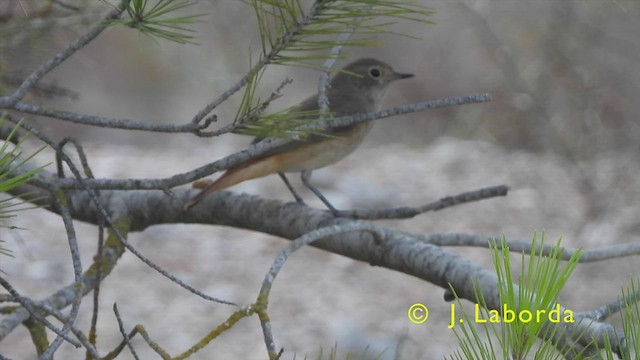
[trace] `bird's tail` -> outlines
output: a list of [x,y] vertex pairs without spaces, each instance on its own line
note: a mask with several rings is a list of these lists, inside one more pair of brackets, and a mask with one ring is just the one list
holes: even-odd
[[237,166],[226,171],[222,176],[202,190],[202,191],[183,206],[184,210],[187,210],[194,206],[202,200],[209,194],[226,188],[247,180],[265,176],[279,171],[279,162],[277,157],[265,157],[267,158],[257,159]]

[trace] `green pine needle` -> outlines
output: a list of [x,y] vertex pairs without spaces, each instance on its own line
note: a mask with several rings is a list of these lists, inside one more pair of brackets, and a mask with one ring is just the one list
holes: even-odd
[[[370,36],[385,33],[393,33],[388,29],[398,21],[413,21],[429,23],[428,17],[434,13],[428,8],[408,1],[392,0],[316,0],[306,9],[299,0],[240,0],[253,8],[260,34],[261,48],[260,56],[255,66],[249,72],[243,97],[234,124],[242,126],[234,132],[258,137],[303,138],[319,130],[310,130],[307,125],[319,118],[320,114],[300,114],[293,111],[283,111],[266,116],[262,115],[266,107],[258,99],[254,99],[258,81],[265,66],[269,64],[290,65],[313,68],[323,70],[319,63],[340,56],[330,51],[337,45],[348,47],[360,46],[365,47],[378,46],[379,42]],[[347,33],[352,33],[353,37],[338,43],[338,36]]]
[[[475,319],[491,319],[492,315],[488,309],[480,288],[474,288],[480,312],[472,318],[464,308],[460,299],[456,296],[457,304],[463,320],[453,328],[461,348],[448,357],[452,359],[524,359],[531,352],[534,345],[539,343],[534,355],[535,359],[562,359],[562,354],[547,340],[539,341],[541,331],[545,330],[547,338],[557,330],[559,323],[548,322],[544,315],[539,322],[535,317],[537,310],[545,310],[547,315],[558,303],[558,296],[578,263],[581,251],[576,251],[568,262],[562,267],[562,249],[560,241],[547,253],[543,253],[544,239],[538,244],[534,236],[529,258],[522,254],[521,277],[517,280],[512,268],[508,246],[504,237],[499,243],[493,242],[491,247],[498,283],[500,303],[506,305],[507,309],[514,310],[517,319],[519,311],[527,311],[532,313],[534,317],[532,321],[518,321],[506,322],[505,316],[500,308],[501,321],[497,324],[490,321],[477,325]],[[480,335],[477,328],[483,328],[484,334]],[[493,339],[497,339],[499,346],[494,346]],[[564,314],[560,313],[560,319],[564,319]],[[519,284],[517,294],[515,284]]]
[[[39,152],[44,149],[44,147],[38,150],[15,165],[15,159],[23,154],[17,149],[21,142],[15,147],[9,141],[16,136],[19,123],[12,130],[6,140],[2,142],[2,146],[0,146],[0,193],[6,192],[27,182],[34,175],[42,169],[37,168],[17,176],[10,177],[15,171],[29,161]],[[8,201],[12,199],[0,200],[0,227],[11,228],[15,228],[10,226],[4,225],[7,219],[15,217],[14,211],[8,210],[15,205]],[[11,250],[2,247],[3,240],[0,239],[0,255],[12,256]],[[2,125],[4,119],[0,118],[0,128]]]
[[151,6],[148,0],[131,0],[125,3],[125,8],[128,18],[126,19],[116,19],[108,21],[107,25],[114,26],[119,25],[137,29],[142,33],[151,37],[156,37],[182,44],[196,44],[195,40],[195,31],[188,26],[200,21],[198,19],[206,14],[200,14],[181,16],[175,16],[174,13],[195,5],[195,3],[187,0],[158,0]]
[[[352,28],[354,35],[387,33],[391,32],[386,28],[396,21],[378,22],[383,18],[430,23],[428,17],[434,13],[431,9],[411,2],[392,0],[316,0],[308,10],[303,10],[301,3],[296,0],[242,0],[254,9],[261,37],[262,55],[271,59],[271,63],[282,64],[297,64],[304,61],[297,52],[304,51],[311,51],[322,52],[325,58],[328,50],[336,45],[334,37],[327,39],[326,36],[341,34]],[[355,40],[342,45],[347,46],[369,46],[368,42],[362,43]],[[379,23],[370,24],[374,20]],[[281,53],[291,53],[285,56]],[[299,44],[304,41],[304,45]]]
[[[311,134],[318,133],[318,130],[309,128],[309,126],[315,120],[320,120],[320,110],[306,111],[296,111],[293,106],[292,108],[262,116],[258,119],[247,123],[236,132],[240,134],[261,137],[285,138],[292,139],[303,139]],[[328,116],[325,120],[329,119]]]

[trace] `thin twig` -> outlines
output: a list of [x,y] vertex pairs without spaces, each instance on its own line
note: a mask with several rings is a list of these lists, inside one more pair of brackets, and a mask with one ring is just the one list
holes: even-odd
[[[91,169],[88,162],[86,154],[83,147],[77,140],[72,138],[67,137],[59,142],[58,147],[61,152],[67,143],[72,143],[75,148],[81,163],[85,176],[89,178],[95,178]],[[58,177],[65,178],[64,171],[60,152],[56,152],[56,161],[57,167]]]
[[574,315],[584,317],[600,322],[604,321],[611,316],[619,312],[623,309],[627,308],[628,305],[636,303],[640,301],[640,291],[636,291],[636,292],[632,294],[628,294],[623,298],[619,298],[614,300],[609,303],[602,306],[592,311],[581,312]]
[[[62,189],[81,189],[88,186],[94,189],[104,189],[125,190],[144,189],[148,190],[155,189],[165,190],[177,186],[186,184],[219,171],[235,166],[256,156],[260,155],[289,141],[285,139],[269,139],[252,145],[246,149],[193,170],[166,178],[154,179],[83,179],[82,183],[76,179],[70,178],[56,180],[58,186]],[[312,129],[321,129],[339,126],[344,126],[420,111],[458,105],[487,102],[491,100],[490,94],[477,94],[468,96],[445,98],[391,108],[381,111],[342,117],[329,121],[323,121],[307,125]],[[7,119],[13,123],[18,121],[7,113]],[[35,179],[33,184],[38,186],[45,185]],[[26,129],[34,129],[21,124]]]
[[343,211],[339,211],[338,216],[347,217],[355,219],[365,219],[369,220],[384,219],[402,219],[411,218],[423,213],[430,211],[436,211],[457,205],[465,203],[478,201],[494,197],[502,196],[506,196],[508,191],[508,187],[504,185],[500,185],[467,192],[452,196],[448,196],[436,201],[421,206],[413,207],[402,207],[383,209],[359,209]]
[[[327,95],[327,92],[330,86],[330,78],[329,74],[334,66],[336,61],[343,49],[345,44],[350,40],[357,28],[361,24],[362,17],[359,17],[352,25],[348,26],[345,32],[339,35],[336,41],[336,45],[331,50],[328,57],[323,64],[323,69],[318,82],[318,107],[320,111],[320,119],[324,120],[330,109],[329,99]],[[362,7],[365,9],[371,7],[371,5]]]
[[[490,242],[503,236],[498,235],[494,236],[454,233],[452,234],[435,234],[425,235],[418,237],[424,242],[438,246],[457,246],[480,247],[489,248]],[[587,263],[607,260],[610,259],[640,255],[640,245],[637,241],[624,244],[620,244],[592,249],[581,249],[580,263]],[[531,241],[507,239],[507,244],[511,252],[531,254]],[[548,245],[540,246],[539,243],[534,252],[547,256],[553,252],[556,246]],[[561,260],[568,261],[578,249],[562,246]],[[497,242],[496,246],[501,249],[501,244]]]
[[188,123],[179,125],[171,124],[160,124],[127,119],[123,119],[92,115],[72,112],[47,109],[37,105],[19,102],[10,107],[13,109],[25,113],[37,115],[84,125],[108,128],[145,131],[149,132],[172,133],[195,133],[209,126],[210,122],[206,122],[203,124],[198,124]]
[[322,0],[316,0],[310,9],[308,14],[299,19],[293,27],[277,41],[275,46],[257,62],[242,79],[225,91],[225,92],[208,104],[194,116],[191,123],[197,124],[208,114],[247,84],[250,79],[261,71],[266,66],[277,57],[277,55],[287,47],[302,30],[306,26],[313,20],[317,13],[323,6]]
[[[76,166],[64,151],[60,150],[57,144],[35,129],[19,121],[9,114],[6,115],[7,120],[14,122],[30,132],[55,150],[67,165],[73,174],[76,180],[81,184],[81,188],[86,191],[98,210],[105,219],[105,223],[113,232],[116,237],[126,248],[143,262],[170,280],[189,291],[207,300],[219,303],[231,305],[235,305],[234,303],[212,297],[205,294],[180,280],[154,263],[143,255],[128,242],[116,226],[98,196],[97,191],[85,182],[89,179],[83,178]],[[42,184],[49,190],[55,193],[58,189],[55,182],[43,182]],[[74,292],[77,287],[73,285]]]
[[[290,255],[303,246],[308,245],[318,240],[331,236],[354,231],[367,231],[376,233],[381,230],[374,225],[362,222],[353,222],[348,224],[334,225],[325,227],[311,231],[297,238],[287,245],[280,253],[273,262],[269,270],[265,276],[257,299],[257,303],[264,302],[264,312],[267,308],[268,298],[272,287],[275,280]],[[260,318],[264,339],[268,353],[276,353],[276,347],[271,328],[271,324],[267,316],[261,316]]]
[[[74,226],[73,225],[73,218],[68,208],[65,204],[69,203],[68,198],[60,199],[54,195],[53,199],[57,207],[64,224],[72,260],[74,275],[74,282],[75,295],[67,322],[65,322],[61,331],[62,334],[67,334],[71,327],[75,322],[78,315],[80,305],[83,295],[83,270]],[[41,355],[39,359],[48,359],[53,358],[54,353],[62,343],[63,339],[62,335],[58,335],[54,340]]]
[[[102,358],[95,347],[84,334],[84,333],[74,326],[70,325],[69,330],[73,333],[80,343],[84,346],[88,353],[96,359],[100,359]],[[64,315],[59,311],[51,307],[43,307],[36,304],[38,308],[42,309],[55,318],[61,322],[71,324],[69,316]]]
[[[93,290],[93,294],[92,311],[91,322],[89,332],[89,341],[93,344],[95,344],[97,339],[97,325],[99,313],[99,299],[101,286],[101,282],[99,280],[95,286]],[[104,221],[100,221],[102,222],[98,225],[98,242],[96,256],[99,260],[99,261],[103,261],[104,257],[104,251],[103,253],[104,245]],[[96,278],[102,278],[102,267],[98,266],[96,270]]]
[[270,96],[252,111],[246,114],[232,123],[219,129],[212,131],[198,131],[197,135],[201,137],[214,137],[229,133],[235,132],[239,129],[245,126],[260,117],[260,115],[264,113],[271,103],[282,96],[281,92],[285,86],[290,84],[294,81],[287,77],[271,94]]
[[102,127],[159,132],[189,132],[194,133],[207,127],[211,122],[205,122],[204,124],[190,123],[179,125],[171,125],[147,123],[133,120],[103,117],[64,111],[51,110],[32,104],[20,102],[28,91],[37,87],[38,82],[48,73],[70,57],[87,44],[93,40],[103,31],[107,28],[108,21],[119,17],[124,10],[122,3],[106,15],[101,22],[84,35],[78,38],[65,49],[57,54],[52,58],[45,62],[25,79],[14,93],[5,97],[0,97],[0,108],[11,108],[18,111],[82,124]]
[[[57,85],[52,83],[45,83],[41,82],[35,84],[30,90],[34,92],[37,95],[44,97],[54,97],[56,96],[69,98],[75,100],[79,98],[79,93],[70,89],[63,87]],[[13,75],[4,75],[0,77],[0,82],[10,85],[14,86],[18,86],[22,84],[23,78]]]
[[124,341],[131,352],[133,356],[136,360],[140,360],[135,350],[130,342],[130,339],[126,332],[124,328],[123,322],[118,310],[117,305],[117,303],[113,303],[113,311],[118,323],[119,330],[122,336]]
[[52,58],[48,60],[26,78],[15,92],[9,96],[0,98],[0,107],[6,107],[14,105],[24,97],[29,90],[47,74],[58,66],[94,39],[107,28],[109,20],[118,18],[124,10],[124,6],[121,2],[117,7],[106,15],[101,22],[85,34],[78,38],[65,49],[57,54]]
[[71,344],[77,347],[83,346],[75,340],[71,338],[65,333],[64,333],[50,322],[43,316],[37,311],[36,307],[38,307],[32,300],[19,294],[11,285],[11,284],[0,275],[0,285],[6,289],[13,297],[13,300],[21,304],[23,308],[27,311],[30,316],[39,321],[52,331],[58,335]]

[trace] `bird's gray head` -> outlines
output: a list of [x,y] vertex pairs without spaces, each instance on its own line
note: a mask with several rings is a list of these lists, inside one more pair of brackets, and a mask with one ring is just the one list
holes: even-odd
[[377,102],[381,101],[389,84],[396,80],[409,78],[414,76],[413,74],[401,73],[395,72],[393,68],[387,64],[379,60],[371,58],[365,58],[354,61],[346,66],[331,80],[331,89],[341,89],[348,92],[353,92],[366,95],[372,101]]

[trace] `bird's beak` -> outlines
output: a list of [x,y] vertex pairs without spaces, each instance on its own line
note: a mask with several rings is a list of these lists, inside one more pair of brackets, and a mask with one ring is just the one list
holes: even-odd
[[394,80],[402,79],[406,79],[409,78],[414,77],[414,74],[406,73],[400,73],[394,72]]

